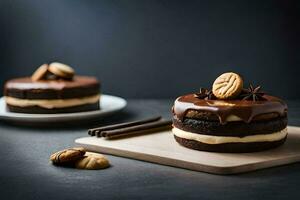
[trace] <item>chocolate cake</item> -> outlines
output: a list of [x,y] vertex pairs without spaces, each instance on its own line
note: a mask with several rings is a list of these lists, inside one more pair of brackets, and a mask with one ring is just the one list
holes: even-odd
[[[173,108],[173,127],[172,131],[177,142],[186,147],[198,150],[217,152],[251,152],[264,150],[276,147],[284,143],[287,136],[287,105],[279,98],[265,94],[261,91],[261,87],[254,88],[252,85],[247,89],[243,89],[233,98],[220,99],[216,97],[215,93],[219,91],[213,91],[201,89],[200,93],[194,94],[187,94],[176,99]],[[224,90],[230,91],[230,87],[234,87],[234,84],[224,81],[223,87],[228,87]]]
[[[100,87],[99,81],[94,77],[71,75],[69,74],[68,78],[63,78],[48,71],[44,71],[37,77],[35,73],[32,77],[15,78],[6,82],[4,89],[5,100],[9,111],[21,113],[39,113],[39,114],[79,112],[97,110],[99,109]],[[37,70],[37,71],[41,72],[41,70]]]

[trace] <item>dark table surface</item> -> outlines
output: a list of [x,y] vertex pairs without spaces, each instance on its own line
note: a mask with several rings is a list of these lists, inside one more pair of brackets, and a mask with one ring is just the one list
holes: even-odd
[[[300,164],[294,164],[237,175],[223,176],[197,172],[166,166],[107,155],[112,165],[110,169],[94,171],[55,167],[49,163],[49,157],[51,153],[64,148],[74,146],[74,140],[79,137],[87,136],[87,129],[94,126],[119,122],[151,116],[157,114],[161,114],[165,117],[170,117],[171,100],[130,100],[129,104],[125,110],[109,117],[104,120],[97,119],[87,122],[73,122],[64,126],[53,124],[49,127],[38,127],[31,125],[9,124],[5,122],[0,122],[0,150],[1,154],[0,167],[0,199],[82,199],[86,198],[95,199],[272,199],[300,199]],[[289,109],[289,125],[300,125],[300,101],[288,101]]]

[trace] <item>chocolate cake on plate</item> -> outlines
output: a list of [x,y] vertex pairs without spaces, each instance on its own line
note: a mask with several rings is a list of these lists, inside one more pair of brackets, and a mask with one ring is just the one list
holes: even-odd
[[6,82],[4,89],[5,100],[7,105],[7,109],[12,112],[25,113],[39,113],[39,114],[80,112],[86,111],[99,110],[100,88],[100,82],[94,77],[74,75],[74,70],[69,66],[59,63],[52,63],[49,65],[45,64],[38,68],[34,74],[30,77],[25,77],[12,79]]

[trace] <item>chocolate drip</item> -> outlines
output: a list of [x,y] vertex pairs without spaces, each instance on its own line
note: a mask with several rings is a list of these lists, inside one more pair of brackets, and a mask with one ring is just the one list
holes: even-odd
[[258,101],[252,102],[254,101],[236,100],[205,100],[197,98],[192,94],[187,94],[189,95],[182,96],[176,99],[173,110],[173,113],[182,121],[186,115],[189,110],[195,110],[199,111],[210,112],[218,116],[220,123],[225,124],[227,119],[230,115],[234,115],[242,119],[244,122],[249,123],[254,117],[262,114],[271,113],[277,113],[281,116],[285,115],[287,111],[287,105],[279,98],[267,95],[263,96],[265,100],[263,101]]

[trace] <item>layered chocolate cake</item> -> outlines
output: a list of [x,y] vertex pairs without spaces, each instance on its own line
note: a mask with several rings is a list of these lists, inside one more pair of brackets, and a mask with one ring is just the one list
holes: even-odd
[[287,136],[287,106],[284,101],[276,97],[266,94],[261,91],[261,87],[254,88],[252,85],[247,89],[243,88],[243,82],[240,76],[234,73],[225,73],[218,78],[214,83],[212,91],[205,89],[200,89],[200,92],[195,94],[187,94],[176,99],[173,108],[173,127],[172,131],[177,142],[186,147],[198,150],[216,152],[251,152],[264,150],[276,147],[284,143]]
[[53,63],[49,65],[43,65],[30,77],[26,77],[13,79],[6,82],[4,89],[5,100],[9,111],[21,113],[38,113],[42,114],[47,113],[62,113],[79,112],[97,110],[99,109],[100,89],[100,83],[95,77],[81,76],[74,75],[74,70],[68,66],[60,63]]

